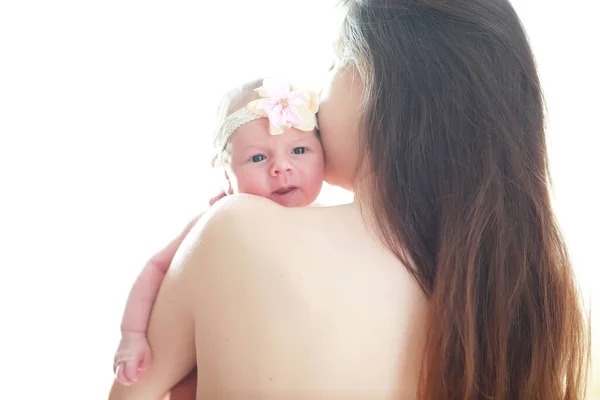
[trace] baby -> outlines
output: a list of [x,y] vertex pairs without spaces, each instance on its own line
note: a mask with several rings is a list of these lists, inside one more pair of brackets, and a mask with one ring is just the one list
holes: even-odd
[[[287,82],[274,79],[265,79],[248,83],[230,92],[221,105],[220,124],[213,141],[216,154],[212,165],[222,167],[227,185],[225,194],[244,193],[266,197],[286,207],[299,207],[311,205],[319,195],[323,184],[324,164],[323,150],[316,131],[316,113],[318,109],[318,96],[315,92],[292,88]],[[113,368],[117,379],[124,385],[134,384],[151,361],[151,350],[147,341],[146,334],[150,313],[164,277],[178,248],[199,217],[189,223],[181,234],[148,261],[131,289],[121,324],[122,337],[114,359]],[[211,205],[219,198],[211,200]]]

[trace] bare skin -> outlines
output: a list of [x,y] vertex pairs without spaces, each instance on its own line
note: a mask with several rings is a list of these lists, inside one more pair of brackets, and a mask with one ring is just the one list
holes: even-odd
[[[268,119],[262,118],[243,125],[234,132],[228,144],[230,162],[225,165],[224,173],[229,185],[229,193],[247,193],[268,198],[277,203],[289,207],[307,206],[317,198],[322,187],[324,170],[324,160],[322,147],[315,131],[307,132],[292,128],[280,135],[271,135],[268,131]],[[135,282],[130,292],[121,324],[122,337],[114,358],[113,370],[118,380],[125,385],[134,384],[152,361],[152,352],[146,337],[148,323],[153,304],[165,275],[179,246],[199,218],[194,218],[180,234],[147,262]]]
[[[286,208],[266,199],[248,195],[227,196],[203,216],[182,243],[165,278],[150,318],[148,337],[154,356],[152,364],[135,385],[126,387],[115,381],[109,399],[161,399],[175,386],[174,394],[190,395],[194,379],[190,372],[197,368],[196,399],[386,399],[415,399],[421,365],[427,303],[425,296],[404,266],[381,242],[368,227],[372,226],[369,210],[361,210],[357,203],[336,207],[314,208]],[[333,69],[328,89],[322,93],[319,118],[321,137],[325,152],[325,180],[350,190],[356,187],[362,83],[355,70],[341,66]]]
[[197,399],[277,399],[343,399],[354,398],[375,399],[414,398],[420,365],[426,306],[426,299],[403,265],[386,249],[368,229],[356,204],[324,208],[284,208],[265,199],[252,196],[231,196],[218,203],[192,230],[182,245],[166,277],[153,310],[148,333],[155,360],[136,385],[126,387],[115,382],[110,399],[159,399],[198,365]]

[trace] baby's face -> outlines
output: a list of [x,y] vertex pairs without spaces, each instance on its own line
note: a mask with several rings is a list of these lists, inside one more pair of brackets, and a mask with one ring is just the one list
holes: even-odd
[[244,193],[256,195],[268,198],[284,206],[291,207],[298,207],[310,205],[318,196],[322,186],[324,171],[324,157],[321,144],[314,131],[308,132],[302,131],[292,128],[280,135],[270,135],[268,131],[268,119],[261,118],[241,126],[229,139],[229,162],[226,169],[233,193]]

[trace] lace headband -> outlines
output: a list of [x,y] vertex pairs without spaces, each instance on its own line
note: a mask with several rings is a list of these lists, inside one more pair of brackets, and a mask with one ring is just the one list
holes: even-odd
[[317,126],[316,114],[318,110],[319,101],[318,94],[314,91],[299,89],[292,89],[291,85],[285,81],[274,79],[265,79],[262,86],[255,90],[261,98],[250,102],[246,106],[230,115],[225,119],[216,134],[213,144],[216,151],[220,153],[225,149],[232,134],[243,125],[259,118],[265,117],[269,119],[269,134],[278,135],[293,127],[303,131],[313,131]]
[[225,149],[232,134],[240,127],[261,117],[253,112],[246,106],[227,117],[217,132],[214,139],[213,145],[215,150],[220,153]]

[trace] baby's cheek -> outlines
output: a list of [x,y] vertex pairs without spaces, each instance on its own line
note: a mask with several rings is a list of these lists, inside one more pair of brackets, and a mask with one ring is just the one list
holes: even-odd
[[240,180],[240,176],[239,171],[238,171],[234,168],[230,168],[227,172],[227,176],[231,192],[234,194],[241,193],[243,193],[242,189],[244,188],[242,187],[241,187],[243,180],[244,179]]
[[311,189],[315,196],[318,196],[322,188],[323,182],[323,176],[322,174],[317,178],[318,177],[313,178],[312,182],[311,183]]
[[238,174],[237,179],[237,184],[235,189],[234,187],[234,193],[240,193],[251,194],[259,196],[266,196],[270,195],[270,192],[266,186],[264,180],[259,176],[255,173],[252,174],[248,173]]
[[324,177],[324,168],[322,164],[320,166],[317,162],[314,167],[309,172],[307,177],[308,185],[307,189],[309,195],[316,198],[319,194],[322,188]]

